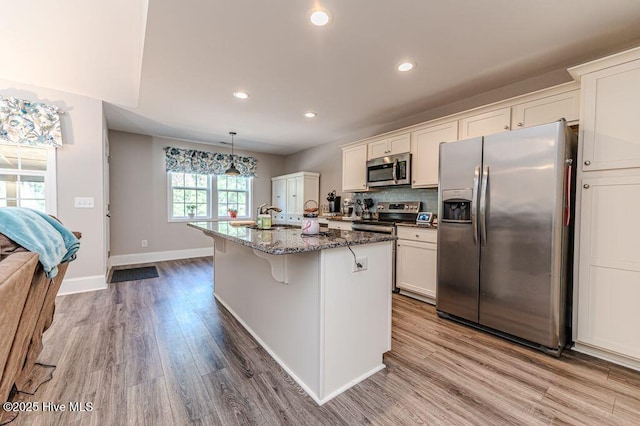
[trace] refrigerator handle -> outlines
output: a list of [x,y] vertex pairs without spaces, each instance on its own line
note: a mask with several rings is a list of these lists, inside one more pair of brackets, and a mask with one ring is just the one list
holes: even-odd
[[487,240],[486,218],[487,196],[487,190],[489,175],[489,166],[483,166],[481,189],[479,205],[480,227],[480,237],[482,246],[486,246]]
[[572,168],[572,164],[573,160],[569,159],[567,161],[568,165],[566,171],[566,191],[565,198],[566,196],[565,203],[565,221],[564,225],[569,226],[571,218],[571,188]]
[[474,245],[477,245],[478,241],[478,233],[477,210],[478,207],[477,202],[479,194],[480,168],[480,166],[475,167],[474,176],[472,195],[471,210],[471,219],[473,230],[473,235]]

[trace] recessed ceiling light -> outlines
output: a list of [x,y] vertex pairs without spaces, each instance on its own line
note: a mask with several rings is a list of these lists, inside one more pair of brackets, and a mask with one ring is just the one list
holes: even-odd
[[326,10],[322,9],[315,9],[311,11],[309,18],[310,22],[317,26],[324,26],[330,22],[330,15]]
[[411,70],[415,68],[416,66],[417,65],[413,62],[402,62],[404,63],[400,63],[397,67],[398,70],[402,72],[406,72]]
[[249,96],[249,94],[245,92],[239,91],[237,91],[233,93],[233,96],[239,99],[247,99]]
[[305,117],[310,118],[314,118],[318,115],[314,112],[306,112],[304,115]]

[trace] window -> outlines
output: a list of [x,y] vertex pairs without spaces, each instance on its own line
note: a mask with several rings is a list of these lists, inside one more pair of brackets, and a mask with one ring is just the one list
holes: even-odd
[[170,202],[170,220],[185,219],[189,218],[189,213],[193,210],[194,216],[198,218],[211,218],[211,210],[210,206],[211,194],[211,179],[209,175],[204,174],[169,172],[170,192],[169,198]]
[[235,176],[220,175],[216,176],[217,198],[217,203],[218,217],[223,218],[231,217],[229,210],[232,209],[237,210],[237,217],[249,217],[251,208],[250,201],[251,178]]
[[194,208],[194,218],[198,219],[231,218],[229,210],[234,208],[237,212],[237,217],[249,217],[251,212],[251,178],[225,175],[213,176],[202,174],[174,172],[168,172],[169,190],[169,221],[176,221],[191,220],[190,214],[190,207]]
[[17,206],[31,208],[52,214],[56,214],[55,172],[55,148],[49,147],[37,147],[5,143],[0,142],[0,207]]

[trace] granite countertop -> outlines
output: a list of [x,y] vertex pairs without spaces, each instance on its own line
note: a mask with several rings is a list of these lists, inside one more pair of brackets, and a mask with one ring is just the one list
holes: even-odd
[[203,232],[208,235],[223,238],[269,254],[277,255],[298,253],[343,247],[349,245],[360,245],[395,240],[396,237],[388,234],[365,232],[360,231],[328,230],[323,229],[319,235],[302,235],[300,228],[273,228],[269,230],[262,230],[254,229],[243,226],[233,227],[226,221],[206,221],[204,222],[189,222],[187,225]]
[[397,223],[397,226],[411,227],[416,228],[430,229],[437,230],[437,225],[420,224],[412,223]]

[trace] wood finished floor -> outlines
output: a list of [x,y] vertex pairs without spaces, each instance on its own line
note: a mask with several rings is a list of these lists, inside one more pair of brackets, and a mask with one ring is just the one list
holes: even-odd
[[183,425],[284,424],[291,425],[334,424],[343,425],[366,424],[396,425],[405,424],[497,425],[576,424],[640,424],[640,373],[570,351],[557,360],[535,351],[436,317],[434,307],[402,296],[393,295],[393,350],[385,355],[385,369],[319,408],[212,296],[212,270],[210,257],[157,263],[160,278],[109,285],[109,290],[59,297],[54,325],[47,333],[40,362],[58,365],[53,380],[43,385],[34,396],[18,395],[19,401],[93,401],[95,410],[83,413],[22,413],[11,425]]

